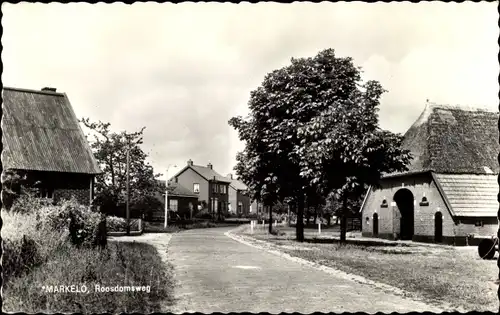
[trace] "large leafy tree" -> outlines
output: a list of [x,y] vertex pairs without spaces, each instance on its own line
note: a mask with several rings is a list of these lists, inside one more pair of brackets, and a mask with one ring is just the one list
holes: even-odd
[[326,191],[333,191],[335,198],[342,203],[341,219],[342,218],[341,240],[345,242],[346,228],[346,217],[350,200],[358,201],[365,191],[368,185],[377,185],[382,174],[406,170],[411,158],[409,151],[401,148],[403,136],[379,129],[378,120],[378,108],[381,96],[385,91],[377,81],[361,82],[361,73],[359,68],[354,67],[351,58],[337,58],[333,50],[329,49],[321,52],[314,58],[310,59],[309,65],[316,71],[307,71],[315,74],[314,78],[326,86],[317,94],[318,98],[311,102],[319,114],[298,127],[299,145],[294,148],[301,157],[302,174],[313,184],[317,183]]
[[93,134],[93,141],[91,141],[91,148],[103,172],[96,177],[96,202],[106,208],[108,212],[115,213],[118,206],[122,208],[126,201],[126,174],[127,150],[129,150],[129,183],[130,209],[132,214],[149,214],[153,210],[162,208],[162,203],[158,198],[165,190],[165,186],[157,180],[162,174],[155,174],[151,165],[146,161],[147,155],[140,146],[143,142],[143,136],[144,128],[136,132],[115,132],[110,129],[110,123],[92,122],[87,118],[80,120]]
[[[305,200],[317,200],[333,191],[337,199],[341,201],[344,209],[348,208],[348,200],[362,195],[367,185],[376,184],[382,173],[404,170],[410,158],[409,153],[401,149],[402,136],[381,130],[378,126],[377,109],[383,90],[377,81],[361,82],[361,69],[353,65],[352,58],[338,58],[333,49],[327,49],[310,58],[291,58],[291,64],[267,74],[261,86],[251,93],[249,104],[250,116],[246,118],[236,117],[229,121],[246,145],[244,151],[238,155],[237,171],[259,194],[264,188],[269,189],[266,180],[272,179],[274,194],[280,198],[291,197],[297,214],[296,236],[298,241],[303,241],[303,217]],[[341,237],[345,240],[345,223]]]

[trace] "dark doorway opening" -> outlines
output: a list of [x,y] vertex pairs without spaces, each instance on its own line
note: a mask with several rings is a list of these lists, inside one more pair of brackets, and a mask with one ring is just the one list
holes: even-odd
[[438,210],[435,214],[435,241],[436,243],[440,243],[442,242],[443,234],[443,230],[442,226],[443,222],[443,217],[441,212],[439,211]]
[[378,236],[378,215],[379,214],[375,213],[373,215],[373,234],[374,236]]
[[414,233],[414,197],[411,191],[405,188],[402,188],[396,192],[393,198],[401,214],[400,223],[400,238],[403,240],[412,240]]

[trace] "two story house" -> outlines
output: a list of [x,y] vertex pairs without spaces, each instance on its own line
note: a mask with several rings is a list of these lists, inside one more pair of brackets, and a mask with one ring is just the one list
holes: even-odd
[[221,218],[228,213],[228,189],[231,181],[213,170],[213,166],[210,162],[207,166],[195,165],[191,159],[190,159],[185,167],[172,177],[174,181],[198,196],[198,202],[199,208],[206,210],[214,217]]
[[248,192],[248,187],[242,182],[235,178],[234,179],[232,174],[228,174],[227,178],[230,180],[228,195],[229,199],[229,203],[231,212],[241,215],[245,216],[249,214],[251,201]]

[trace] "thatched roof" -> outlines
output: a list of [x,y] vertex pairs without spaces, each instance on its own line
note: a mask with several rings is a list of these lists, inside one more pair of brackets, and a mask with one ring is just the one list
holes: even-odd
[[437,173],[458,174],[498,174],[499,168],[497,157],[500,149],[498,142],[499,137],[498,126],[499,113],[483,109],[445,105],[440,105],[428,103],[422,114],[406,133],[403,147],[410,150],[414,158],[409,168],[410,172],[430,170]]
[[47,91],[29,90],[4,87],[2,93],[3,99],[2,138],[4,149],[2,156],[3,165],[5,169],[14,169],[74,173],[97,174],[101,172],[66,94],[62,93],[57,93],[53,90]]

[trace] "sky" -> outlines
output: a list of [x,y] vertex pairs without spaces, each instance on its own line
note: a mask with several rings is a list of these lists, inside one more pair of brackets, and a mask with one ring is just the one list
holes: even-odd
[[274,3],[242,4],[201,3],[161,4],[149,2],[132,4],[62,4],[2,3],[3,49],[1,56],[3,64],[2,82],[5,86],[33,89],[49,86],[67,94],[77,116],[110,123],[114,131],[136,131],[145,125],[144,149],[156,171],[171,176],[184,167],[189,158],[199,165],[213,164],[214,169],[223,175],[233,172],[236,153],[244,148],[236,132],[227,122],[232,116],[248,114],[247,105],[251,91],[258,87],[267,73],[289,64],[291,57],[312,57],[322,49],[333,48],[340,57],[352,57],[355,64],[363,68],[363,80],[378,80],[388,92],[382,96],[379,115],[381,127],[394,132],[404,133],[423,111],[427,99],[434,103],[488,107],[494,110],[498,107],[498,16],[496,3],[446,3],[440,2],[404,3]]

